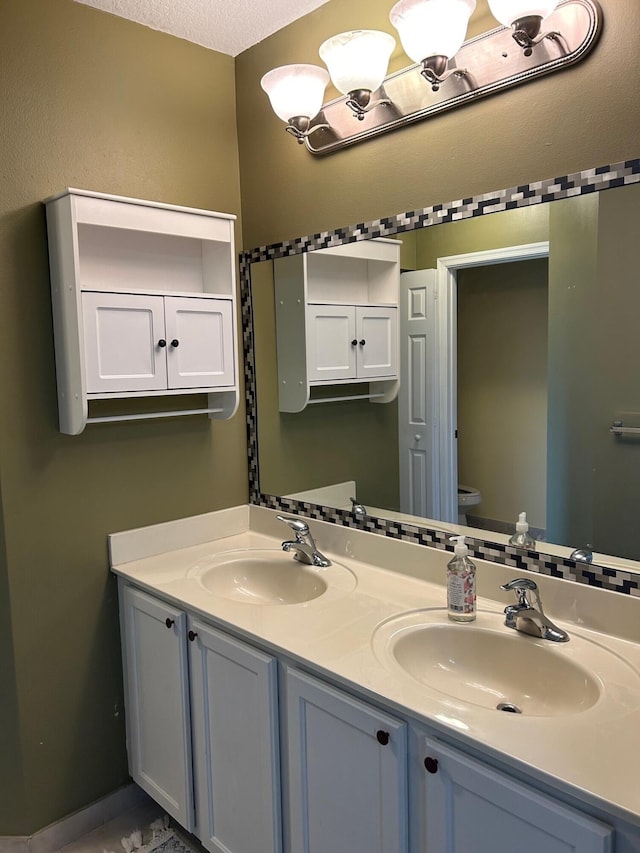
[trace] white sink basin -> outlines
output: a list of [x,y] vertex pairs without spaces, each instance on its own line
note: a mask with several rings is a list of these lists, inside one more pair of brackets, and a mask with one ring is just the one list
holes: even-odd
[[356,587],[355,577],[350,570],[338,563],[332,562],[331,566],[323,568],[303,564],[279,549],[248,549],[220,553],[201,562],[189,570],[188,577],[196,579],[200,586],[215,595],[234,601],[257,605],[292,605],[312,601],[330,591],[348,591]]
[[569,643],[559,644],[526,636],[504,626],[503,614],[480,613],[476,622],[464,624],[449,622],[445,610],[412,611],[391,619],[379,626],[373,636],[373,647],[377,656],[386,666],[454,700],[493,710],[497,709],[533,716],[551,716],[570,715],[586,711],[598,702],[606,688],[606,678],[611,676],[615,683],[627,683],[638,674],[615,654],[609,652],[597,643],[572,635]]

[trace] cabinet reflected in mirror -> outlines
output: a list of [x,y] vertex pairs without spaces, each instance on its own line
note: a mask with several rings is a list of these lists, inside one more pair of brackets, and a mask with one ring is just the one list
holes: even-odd
[[[571,548],[591,544],[596,551],[639,561],[640,546],[635,535],[635,517],[640,506],[640,440],[611,436],[609,426],[622,416],[626,424],[640,426],[640,388],[636,376],[640,345],[636,329],[640,295],[634,281],[640,254],[637,238],[640,187],[634,185],[399,234],[402,241],[401,265],[404,270],[438,269],[439,259],[548,242],[549,258],[483,269],[465,269],[436,301],[448,299],[458,368],[447,383],[440,364],[427,396],[426,422],[438,439],[428,458],[438,471],[428,470],[428,483],[441,496],[443,476],[440,425],[447,394],[453,414],[447,422],[455,464],[449,466],[449,489],[457,491],[458,482],[473,487],[482,497],[467,513],[468,522],[495,529],[477,536],[501,541],[523,510],[546,541]],[[401,487],[401,405],[407,386],[406,368],[401,369],[399,399],[379,405],[363,400],[320,403],[296,413],[279,412],[273,263],[264,261],[251,266],[257,396],[260,491],[282,496],[303,494],[312,502],[349,509],[352,495],[373,515],[393,517],[412,508]],[[436,322],[426,348],[438,364],[444,359],[443,324]],[[455,523],[452,507],[436,503],[421,509],[419,516]],[[400,351],[409,347],[409,338],[400,323]],[[415,402],[417,391],[411,387],[409,398]],[[455,448],[455,428],[459,431],[459,448]]]

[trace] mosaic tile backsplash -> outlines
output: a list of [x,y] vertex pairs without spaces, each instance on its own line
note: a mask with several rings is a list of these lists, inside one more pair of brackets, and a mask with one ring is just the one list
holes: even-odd
[[[356,519],[351,512],[264,494],[260,490],[257,424],[257,410],[250,267],[253,263],[376,237],[386,237],[401,232],[536,204],[568,198],[640,182],[640,158],[459,200],[369,222],[298,238],[250,250],[240,255],[241,299],[246,392],[250,503],[282,511],[356,528],[442,550],[453,550],[446,533],[426,527],[419,527],[379,518]],[[468,540],[470,553],[477,558],[493,561],[520,569],[640,597],[640,575],[622,570],[580,563],[572,560],[474,538]]]

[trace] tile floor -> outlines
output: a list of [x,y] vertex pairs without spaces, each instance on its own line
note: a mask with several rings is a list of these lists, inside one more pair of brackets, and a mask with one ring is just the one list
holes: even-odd
[[[94,830],[76,841],[61,848],[55,853],[113,853],[124,853],[124,849],[121,843],[121,838],[130,836],[137,829],[145,831],[154,820],[163,815],[162,809],[150,799],[133,809],[122,814]],[[207,853],[189,834],[175,828],[179,833],[194,849],[198,853]]]

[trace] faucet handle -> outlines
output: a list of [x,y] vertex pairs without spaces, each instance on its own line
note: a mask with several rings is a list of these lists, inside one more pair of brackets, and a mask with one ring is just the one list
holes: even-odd
[[518,598],[517,606],[526,607],[531,607],[531,603],[528,598],[528,592],[534,592],[539,602],[538,589],[537,584],[533,581],[527,578],[517,578],[509,582],[500,586],[500,590],[507,591],[513,590]]
[[280,521],[286,524],[297,534],[304,535],[309,533],[309,527],[307,523],[299,518],[279,515],[275,517]]

